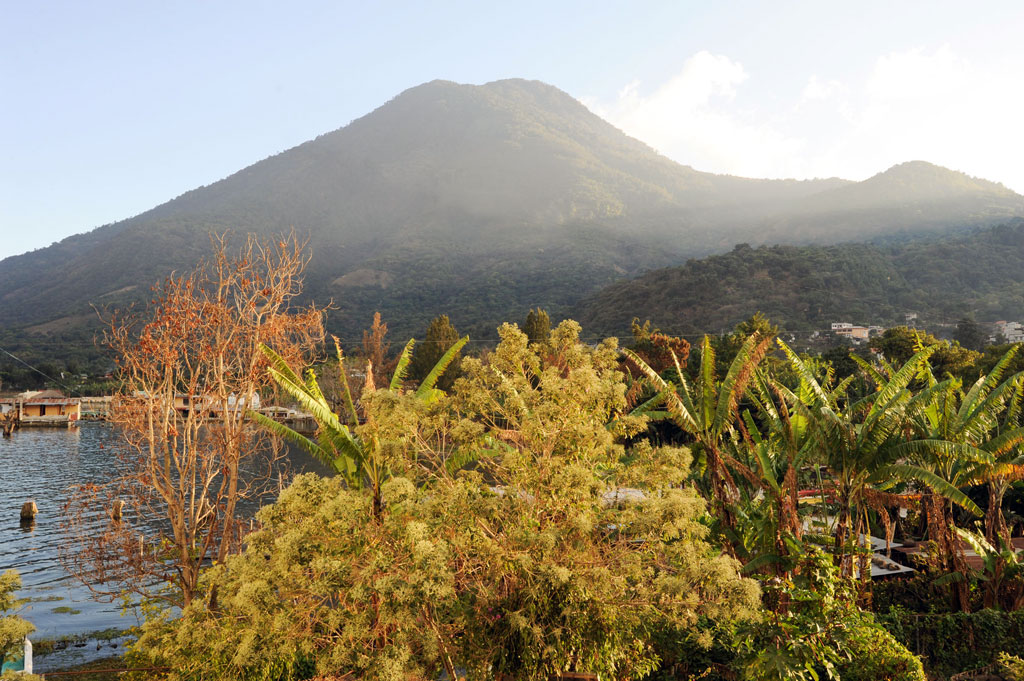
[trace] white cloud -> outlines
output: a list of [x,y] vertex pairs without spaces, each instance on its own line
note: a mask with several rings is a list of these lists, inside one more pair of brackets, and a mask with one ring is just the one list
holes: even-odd
[[[930,51],[921,48],[883,54],[859,80],[839,81],[811,73],[804,76],[805,84],[792,99],[754,102],[743,88],[750,78],[742,64],[725,56],[701,52],[687,59],[680,72],[645,95],[638,80],[626,86],[612,102],[584,100],[596,113],[675,160],[702,170],[763,177],[813,177],[840,176],[861,179],[902,161],[923,159],[1003,183],[1024,193],[1024,134],[1020,134],[1020,115],[1024,108],[1024,90],[1019,82],[1024,63],[971,63],[947,45]],[[777,93],[781,88],[757,88]]]
[[705,170],[753,176],[766,176],[798,153],[802,144],[761,123],[751,121],[736,108],[735,101],[739,86],[750,77],[741,64],[726,57],[702,51],[687,59],[681,71],[647,95],[640,94],[641,81],[634,81],[620,91],[615,101],[608,103],[584,99],[585,103],[599,115],[677,161]]
[[1009,69],[1004,65],[977,65],[958,57],[947,45],[929,54],[919,49],[885,55],[878,59],[863,88],[863,99],[857,123],[837,152],[848,155],[861,148],[864,162],[921,158],[1005,183],[1024,192],[1024,176],[1018,160],[1024,151],[1024,137],[1020,133],[1020,113],[1024,108],[1024,92],[1020,88],[1019,65]]
[[827,100],[846,95],[847,89],[842,83],[836,80],[823,81],[815,75],[812,75],[802,91],[800,99],[798,103],[798,107],[810,102]]

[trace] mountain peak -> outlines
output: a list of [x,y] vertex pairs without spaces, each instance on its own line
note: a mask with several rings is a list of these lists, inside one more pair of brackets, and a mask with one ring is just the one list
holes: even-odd
[[980,178],[973,177],[965,173],[921,160],[914,160],[895,165],[861,183],[890,183],[895,182],[902,191],[910,190],[923,191],[929,195],[952,191],[959,193],[988,192],[1008,196],[1015,196],[1016,194],[1001,184]]

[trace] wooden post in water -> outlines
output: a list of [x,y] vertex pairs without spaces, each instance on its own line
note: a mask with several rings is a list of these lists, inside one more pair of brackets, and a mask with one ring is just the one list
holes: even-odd
[[3,437],[10,438],[13,432],[20,424],[19,414],[12,409],[0,417],[0,423],[2,423]]
[[30,499],[25,501],[21,509],[20,516],[22,523],[28,523],[33,522],[38,512],[38,509],[34,499]]

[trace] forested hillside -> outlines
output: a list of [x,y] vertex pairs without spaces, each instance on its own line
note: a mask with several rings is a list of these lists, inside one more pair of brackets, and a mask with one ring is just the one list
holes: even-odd
[[765,246],[755,248],[742,243],[727,254],[692,260],[682,266],[655,270],[632,280],[619,282],[588,298],[575,313],[585,327],[599,334],[626,335],[631,318],[649,319],[662,328],[677,333],[720,332],[759,311],[790,331],[823,329],[832,321],[880,324],[902,323],[906,312],[918,313],[921,323],[950,323],[970,314],[980,321],[1024,319],[1024,220],[1018,220],[963,236],[890,245],[850,244],[831,246]]

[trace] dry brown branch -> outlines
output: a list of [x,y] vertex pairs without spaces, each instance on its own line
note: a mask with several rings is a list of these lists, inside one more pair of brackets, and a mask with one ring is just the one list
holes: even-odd
[[[275,454],[265,446],[263,431],[252,427],[245,413],[258,405],[259,393],[269,382],[265,357],[257,348],[262,343],[273,347],[293,365],[301,365],[323,337],[322,313],[315,308],[293,309],[307,258],[294,235],[267,243],[250,234],[238,251],[230,250],[226,236],[212,236],[213,256],[187,274],[171,276],[154,288],[154,297],[144,316],[112,317],[104,339],[116,355],[123,384],[112,414],[125,442],[113,462],[110,481],[104,485],[79,487],[64,510],[70,542],[64,556],[74,573],[94,590],[112,596],[127,591],[153,596],[157,583],[168,601],[186,606],[197,594],[200,571],[208,564],[221,562],[239,547],[243,531],[238,504],[265,493],[276,481],[273,473]],[[106,510],[123,501],[122,520],[109,519]]]

